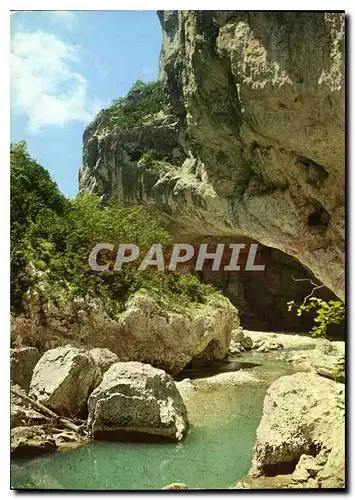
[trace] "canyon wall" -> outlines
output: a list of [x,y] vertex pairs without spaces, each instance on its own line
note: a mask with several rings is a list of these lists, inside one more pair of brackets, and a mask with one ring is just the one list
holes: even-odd
[[[100,114],[84,133],[84,156],[79,178],[80,192],[96,192],[104,197],[145,204],[160,213],[174,236],[194,241],[199,237],[247,237],[294,257],[340,298],[344,299],[345,193],[345,85],[344,53],[345,19],[343,14],[299,12],[179,11],[159,11],[163,34],[163,44],[160,63],[160,76],[169,104],[143,125],[132,129],[99,128]],[[150,169],[140,161],[144,152],[155,150],[165,158],[161,169]]]

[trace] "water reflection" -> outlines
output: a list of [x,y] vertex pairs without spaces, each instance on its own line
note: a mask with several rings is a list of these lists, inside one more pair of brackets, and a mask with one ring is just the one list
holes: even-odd
[[188,367],[183,370],[175,377],[174,377],[176,381],[180,381],[185,378],[195,379],[202,378],[210,377],[216,375],[220,373],[231,372],[237,371],[241,369],[245,369],[257,367],[263,365],[259,362],[247,361],[241,358],[229,358],[227,359],[214,361],[212,364],[196,366],[192,367]]

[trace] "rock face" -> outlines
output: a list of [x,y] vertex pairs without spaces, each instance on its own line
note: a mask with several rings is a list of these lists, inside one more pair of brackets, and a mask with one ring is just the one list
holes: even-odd
[[[344,15],[336,13],[249,12],[231,11],[165,11],[159,13],[163,34],[160,75],[171,107],[148,125],[127,132],[116,130],[95,133],[95,126],[90,126],[84,136],[84,164],[80,176],[80,189],[84,192],[94,192],[126,201],[146,203],[164,214],[171,231],[180,236],[246,236],[293,256],[308,268],[340,298],[344,298],[344,156],[345,119],[344,104]],[[140,154],[147,149],[161,150],[163,142],[166,146],[167,167],[160,173],[149,174],[139,163]],[[164,134],[170,138],[165,141],[157,140]]]
[[33,426],[31,427],[17,427],[11,430],[11,453],[12,457],[17,458],[40,455],[44,453],[52,452],[57,449],[57,445],[54,439],[40,426]]
[[[200,163],[200,184],[194,188],[208,207],[208,197],[218,210],[198,214],[197,204],[188,203],[180,208],[178,220],[185,231],[219,226],[220,235],[233,228],[234,233],[249,235],[267,246],[276,247],[297,258],[341,297],[344,293],[344,144],[345,119],[344,106],[344,15],[324,13],[298,13],[218,11],[169,11],[160,14],[164,40],[161,58],[161,78],[165,83],[170,100],[184,130],[194,141],[193,153]],[[184,187],[180,196],[188,195]],[[212,212],[216,216],[209,222]]]
[[40,358],[40,355],[37,349],[33,347],[23,347],[11,349],[10,355],[11,371],[11,381],[13,384],[17,384],[26,390],[28,390],[30,383],[33,371],[36,364]]
[[69,346],[49,350],[45,353],[36,365],[31,382],[29,395],[34,398],[60,415],[77,416],[85,415],[87,407],[87,400],[91,392],[101,382],[101,374],[92,357],[87,351]]
[[300,350],[302,351],[301,355],[307,356],[312,355],[312,351],[316,346],[324,343],[333,344],[326,340],[305,335],[288,334],[253,331],[244,330],[244,333],[252,338],[253,342],[253,349],[258,349],[265,346],[268,350],[270,346],[275,346],[279,349],[283,348],[289,350]]
[[156,440],[160,439],[176,441],[181,440],[187,430],[188,422],[186,408],[171,376],[167,374],[162,370],[154,368],[150,365],[136,362],[129,362],[125,363],[114,363],[104,375],[101,383],[90,396],[88,404],[89,413],[88,426],[94,438],[125,439]]
[[[237,309],[223,295],[213,294],[202,304],[194,304],[182,310],[177,310],[170,304],[161,303],[154,297],[146,293],[137,293],[128,301],[126,310],[118,317],[113,318],[108,315],[103,304],[98,300],[87,303],[83,300],[80,309],[78,304],[63,303],[62,308],[55,307],[49,308],[47,304],[40,305],[28,320],[29,324],[28,329],[36,327],[37,336],[31,335],[28,340],[40,337],[43,341],[42,349],[49,349],[60,346],[69,339],[72,345],[79,348],[105,348],[111,350],[110,361],[141,361],[163,369],[172,374],[179,372],[195,357],[203,361],[223,358],[227,354],[232,329],[238,327],[239,321]],[[72,312],[65,315],[59,312],[65,307]],[[16,337],[16,319],[15,317],[12,333]],[[43,325],[39,323],[45,318]]]
[[272,476],[278,474],[289,474],[293,472],[293,481],[305,482],[310,478],[316,480],[316,487],[329,487],[329,483],[338,488],[344,487],[345,467],[345,436],[344,385],[312,373],[297,373],[290,376],[281,377],[270,386],[264,401],[264,406],[262,419],[258,428],[256,442],[253,450],[252,471],[254,476]]
[[301,455],[301,456],[295,470],[292,475],[292,479],[297,482],[307,482],[311,478],[315,478],[320,471],[322,470],[322,466],[318,464],[316,460],[313,456],[307,455]]
[[132,339],[124,345],[127,355],[127,359],[145,362],[164,369],[170,373],[175,374],[181,370],[191,361],[196,359],[200,362],[222,359],[227,353],[231,337],[231,332],[238,324],[237,312],[227,299],[219,298],[211,299],[210,303],[189,314],[183,314],[164,310],[149,296],[136,296],[131,301],[122,317],[122,339]]
[[[24,426],[29,425],[41,424],[47,422],[49,419],[45,416],[35,410],[34,410],[32,406],[24,402],[24,400],[17,396],[11,393],[11,428]],[[25,394],[25,391],[18,385],[14,387],[16,390]]]
[[345,382],[345,342],[338,341],[336,342],[330,342],[326,339],[322,339],[321,343],[316,345],[314,350],[295,354],[288,359],[295,367],[305,370],[310,370],[330,379],[340,382]]
[[[265,271],[252,273],[224,272],[216,273],[208,269],[204,268],[201,274],[201,281],[211,284],[222,290],[224,295],[237,307],[241,323],[244,328],[252,330],[303,332],[310,331],[314,323],[314,313],[310,312],[297,316],[296,311],[289,312],[287,308],[287,302],[293,300],[297,303],[302,303],[304,298],[309,295],[314,287],[311,282],[318,282],[313,275],[295,259],[279,250],[258,244],[258,258],[265,267]],[[338,299],[328,288],[324,287],[314,291],[314,295],[326,301]],[[345,331],[345,326],[344,322],[338,325],[330,325],[328,333],[333,336],[341,337]],[[241,242],[246,243],[246,250],[249,249],[250,240],[244,238]],[[239,238],[231,238],[230,242],[239,243]]]
[[106,348],[95,348],[90,350],[90,353],[94,360],[96,364],[100,369],[102,374],[103,374],[109,369],[111,365],[119,361],[118,356]]
[[159,179],[159,173],[151,169],[140,161],[143,153],[153,150],[158,151],[160,155],[168,160],[162,173],[170,166],[179,165],[185,157],[183,150],[177,139],[178,121],[174,115],[168,115],[162,112],[150,120],[149,124],[138,128],[121,130],[116,128],[112,129],[101,130],[100,123],[100,113],[96,118],[94,122],[87,128],[84,134],[84,163],[79,172],[79,190],[87,192],[101,192],[107,197],[115,197],[132,202],[137,201],[142,202],[149,201],[149,191]]
[[11,430],[11,454],[13,458],[17,458],[34,457],[46,453],[68,449],[84,445],[88,442],[83,436],[73,431],[66,429],[58,429],[52,426],[50,422],[44,425],[17,426]]

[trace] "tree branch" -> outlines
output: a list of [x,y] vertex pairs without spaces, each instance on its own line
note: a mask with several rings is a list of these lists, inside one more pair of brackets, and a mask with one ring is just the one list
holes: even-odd
[[322,288],[325,286],[324,284],[318,285],[315,283],[310,279],[297,279],[292,277],[293,280],[297,282],[302,281],[306,281],[310,282],[313,286],[313,288],[310,294],[305,297],[303,301],[302,306],[304,306],[307,300],[311,297],[312,297],[315,290]]
[[64,418],[59,417],[56,413],[49,409],[47,407],[24,394],[12,387],[11,388],[11,393],[25,401],[30,404],[38,410],[43,413],[49,416],[49,417],[57,419],[62,425],[71,430],[80,434],[81,434],[80,428],[68,420]]

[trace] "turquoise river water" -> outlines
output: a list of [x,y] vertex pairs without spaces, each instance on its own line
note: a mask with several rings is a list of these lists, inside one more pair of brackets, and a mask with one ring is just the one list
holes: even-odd
[[[267,385],[274,379],[291,372],[290,367],[265,355],[256,358],[252,355],[244,358],[246,370],[266,379],[267,383],[256,387],[245,385],[215,385],[197,391],[187,406],[190,420],[190,429],[184,440],[178,444],[128,443],[96,442],[84,447],[30,459],[18,459],[12,461],[11,479],[13,488],[46,489],[155,490],[173,482],[184,482],[191,488],[214,489],[224,489],[232,486],[250,470],[252,451],[256,430],[260,421],[263,401]],[[235,363],[221,363],[217,371],[228,371],[236,369]],[[190,378],[207,377],[209,373],[191,373],[185,375]],[[263,364],[250,367],[250,361]]]

